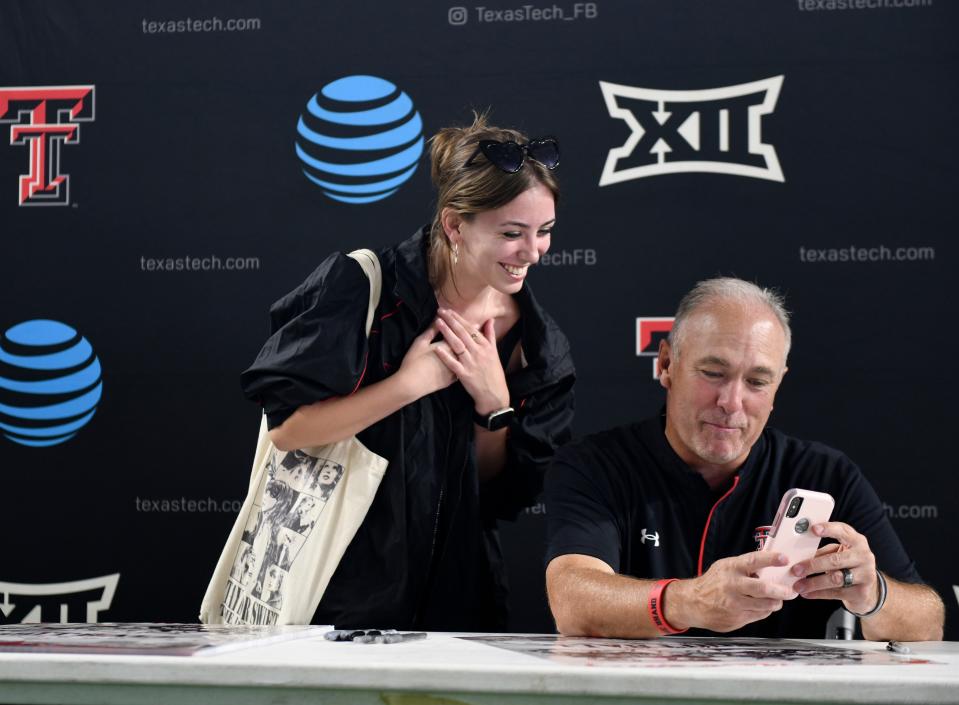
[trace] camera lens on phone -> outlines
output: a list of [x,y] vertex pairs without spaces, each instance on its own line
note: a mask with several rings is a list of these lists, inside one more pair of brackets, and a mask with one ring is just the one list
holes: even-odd
[[786,517],[791,518],[797,516],[801,507],[803,502],[803,497],[797,496],[792,499],[787,510]]

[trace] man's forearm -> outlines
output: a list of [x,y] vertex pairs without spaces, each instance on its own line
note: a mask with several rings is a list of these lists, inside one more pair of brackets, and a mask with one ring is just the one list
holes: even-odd
[[558,629],[563,635],[630,638],[645,638],[661,636],[650,620],[647,609],[649,594],[656,582],[588,569],[571,569],[563,572],[562,576],[549,582],[549,598]]
[[566,554],[553,559],[547,568],[547,586],[551,608],[559,630],[565,634],[636,638],[660,636],[695,627],[721,632],[729,632],[765,618],[782,607],[783,599],[794,599],[797,595],[791,588],[773,583],[767,583],[753,576],[765,566],[786,565],[787,557],[779,553],[753,551],[743,555],[719,559],[701,576],[668,582],[660,592],[655,604],[657,623],[653,621],[650,597],[658,581],[637,579],[615,574],[611,566],[596,558],[580,554]]
[[942,601],[934,590],[924,585],[903,583],[887,577],[888,590],[886,603],[877,614],[860,620],[863,636],[870,640],[933,641],[941,640],[943,635],[944,609]]

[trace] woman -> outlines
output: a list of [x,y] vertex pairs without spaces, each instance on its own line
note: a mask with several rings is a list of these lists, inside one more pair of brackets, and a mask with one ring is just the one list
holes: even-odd
[[274,444],[283,451],[325,444],[356,434],[363,444],[390,462],[370,510],[336,570],[313,620],[342,627],[381,627],[473,631],[505,630],[505,578],[495,525],[497,518],[511,518],[539,494],[543,473],[556,447],[568,439],[572,416],[574,371],[565,336],[536,302],[524,278],[549,247],[559,187],[552,171],[558,164],[558,146],[552,138],[530,141],[516,131],[492,127],[479,115],[470,127],[442,129],[431,141],[432,178],[438,192],[435,220],[408,240],[378,252],[383,272],[383,291],[369,339],[364,335],[370,285],[358,264],[341,253],[330,256],[303,283],[271,308],[274,333],[242,380],[247,395],[263,404]]
[[310,490],[319,492],[320,499],[325,502],[329,499],[338,482],[344,471],[344,467],[340,464],[325,460],[310,484]]

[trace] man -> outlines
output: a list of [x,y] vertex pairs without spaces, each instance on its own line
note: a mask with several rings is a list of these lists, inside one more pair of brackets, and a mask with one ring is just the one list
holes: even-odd
[[[838,602],[859,617],[863,636],[871,640],[941,640],[944,610],[940,599],[921,579],[894,532],[873,489],[851,461],[833,448],[792,438],[765,426],[786,367],[791,336],[788,316],[778,295],[741,280],[724,278],[700,282],[681,302],[669,338],[661,344],[657,363],[661,385],[667,390],[665,415],[591,436],[560,451],[547,478],[548,538],[547,589],[557,628],[564,634],[621,637],[650,637],[687,631],[748,636],[824,638],[826,621]],[[830,493],[837,502],[830,521],[811,528],[827,541],[813,558],[791,567],[796,582],[790,587],[756,578],[761,567],[788,564],[785,555],[755,551],[754,529],[772,521],[784,492],[793,487]]]

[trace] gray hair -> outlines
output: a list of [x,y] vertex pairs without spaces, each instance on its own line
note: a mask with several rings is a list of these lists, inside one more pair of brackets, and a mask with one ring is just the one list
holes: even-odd
[[680,301],[668,339],[673,355],[678,358],[687,319],[703,306],[718,301],[734,301],[741,304],[752,304],[764,306],[776,317],[782,327],[785,337],[785,349],[784,362],[790,351],[791,341],[790,316],[785,307],[784,297],[774,289],[762,288],[750,282],[730,277],[720,277],[700,281]]

